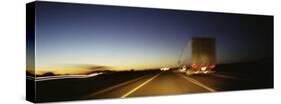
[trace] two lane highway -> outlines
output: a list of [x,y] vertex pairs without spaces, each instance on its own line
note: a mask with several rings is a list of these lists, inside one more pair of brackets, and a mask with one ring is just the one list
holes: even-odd
[[100,91],[91,93],[91,94],[84,96],[83,98],[87,99],[98,98],[121,98],[132,97],[145,96],[166,95],[183,94],[190,93],[211,92],[215,92],[216,90],[192,78],[181,73],[171,72],[173,71],[168,71],[166,72],[161,72],[153,74],[150,74],[133,79],[108,88],[106,88]]

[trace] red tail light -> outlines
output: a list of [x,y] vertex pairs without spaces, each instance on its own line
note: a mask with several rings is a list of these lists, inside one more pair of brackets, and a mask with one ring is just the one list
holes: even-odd
[[194,64],[193,64],[190,66],[194,69],[198,68],[198,66]]
[[213,69],[214,68],[217,66],[215,64],[211,64],[210,66],[209,64],[209,68]]

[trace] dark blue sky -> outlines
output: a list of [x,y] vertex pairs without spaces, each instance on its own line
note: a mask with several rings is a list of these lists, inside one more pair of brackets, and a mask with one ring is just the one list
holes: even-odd
[[160,67],[176,65],[182,50],[185,46],[187,41],[191,40],[192,37],[211,37],[216,38],[217,46],[217,53],[218,63],[225,63],[240,62],[273,57],[273,16],[245,15],[215,13],[186,11],[168,10],[154,9],[134,8],[111,6],[85,5],[41,2],[37,2],[36,7],[36,52],[38,67],[43,69],[47,69],[59,64],[92,64],[118,67],[116,69],[126,68],[130,69],[132,68],[137,69],[153,67]]

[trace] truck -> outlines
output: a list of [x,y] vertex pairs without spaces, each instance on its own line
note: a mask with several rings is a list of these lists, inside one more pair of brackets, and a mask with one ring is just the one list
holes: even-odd
[[216,40],[215,38],[203,37],[193,37],[191,41],[191,60],[189,63],[185,63],[181,64],[179,71],[182,72],[184,72],[189,75],[198,74],[204,74],[213,73],[215,72],[216,62]]

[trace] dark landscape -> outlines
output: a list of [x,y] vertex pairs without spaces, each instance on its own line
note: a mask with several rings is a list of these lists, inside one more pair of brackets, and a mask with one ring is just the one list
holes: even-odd
[[[143,96],[166,95],[170,95],[192,93],[209,92],[230,91],[239,90],[256,89],[273,88],[273,70],[267,70],[269,69],[273,69],[273,60],[267,60],[263,61],[244,63],[218,65],[216,69],[218,71],[214,74],[202,75],[197,75],[187,76],[189,78],[205,85],[213,90],[207,89],[201,86],[195,84],[179,76],[183,75],[186,76],[184,73],[175,72],[175,69],[170,70],[164,72],[159,70],[139,71],[133,71],[113,72],[92,77],[88,78],[72,78],[41,81],[36,81],[36,96],[37,94],[36,102],[46,102],[53,101],[74,100],[89,99],[112,98],[119,98],[132,97]],[[122,96],[141,84],[159,74],[159,76],[140,88],[129,95],[121,97]],[[35,83],[31,80],[27,80],[27,83]]]

